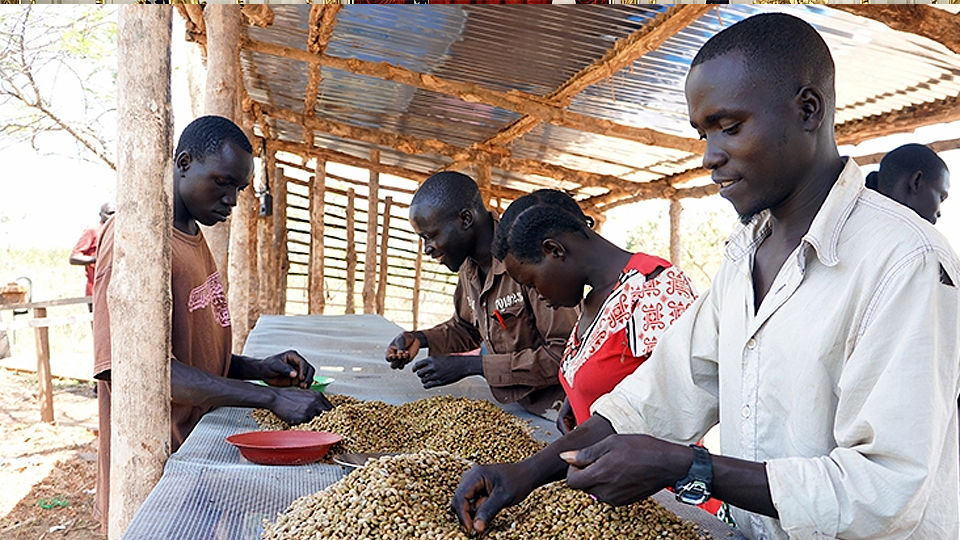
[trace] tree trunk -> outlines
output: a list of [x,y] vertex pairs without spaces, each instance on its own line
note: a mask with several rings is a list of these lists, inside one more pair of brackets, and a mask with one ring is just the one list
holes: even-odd
[[170,450],[170,394],[169,355],[171,339],[170,242],[172,231],[172,120],[170,78],[172,10],[120,6],[118,30],[118,57],[136,60],[118,63],[118,177],[113,272],[108,294],[111,318],[113,391],[112,396],[110,509],[109,514],[109,539],[120,539],[140,505],[160,478]]

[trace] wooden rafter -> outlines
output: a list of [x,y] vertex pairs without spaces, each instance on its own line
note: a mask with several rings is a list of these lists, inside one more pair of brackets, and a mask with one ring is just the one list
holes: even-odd
[[882,136],[913,131],[920,127],[941,123],[960,121],[960,95],[934,101],[910,105],[897,110],[884,113],[842,123],[836,127],[836,138],[838,144],[849,144],[854,145],[864,141]]
[[600,211],[605,212],[617,207],[646,200],[655,199],[669,199],[700,198],[716,194],[719,190],[718,186],[714,184],[709,185],[680,189],[671,188],[660,193],[639,193],[633,196],[620,199],[600,207]]
[[640,184],[611,175],[604,175],[537,161],[510,157],[506,148],[494,147],[487,149],[465,149],[433,139],[427,140],[362,128],[315,117],[310,117],[285,109],[264,104],[256,104],[264,114],[303,126],[309,129],[329,133],[335,136],[379,146],[389,147],[407,154],[436,154],[455,160],[465,160],[476,163],[485,163],[501,169],[522,174],[538,175],[583,186],[595,186],[604,187],[620,195],[629,194]]
[[[430,174],[403,167],[385,164],[375,164],[368,159],[348,154],[301,143],[278,140],[267,140],[268,146],[274,150],[287,152],[303,157],[312,157],[324,160],[366,169],[373,169],[382,174],[388,174],[422,183]],[[491,196],[495,197],[499,196],[507,200],[512,200],[527,194],[523,191],[502,186],[494,185],[491,188]],[[259,152],[261,141],[257,140],[253,144],[255,152]]]
[[[307,50],[314,54],[323,54],[325,50],[336,25],[336,17],[343,5],[337,4],[316,4],[311,7],[309,18],[309,30],[307,42]],[[321,79],[321,66],[317,64],[310,64],[308,79],[305,91],[303,113],[308,116],[313,116],[317,100]],[[313,143],[313,131],[304,125],[304,142]]]
[[247,39],[242,45],[244,49],[347,71],[351,73],[379,78],[442,94],[454,96],[469,103],[481,103],[536,117],[545,122],[560,126],[629,140],[647,145],[673,149],[694,153],[700,151],[702,144],[700,140],[659,132],[655,130],[631,126],[572,112],[556,106],[546,99],[529,93],[513,90],[506,92],[491,90],[476,84],[449,80],[427,74],[418,73],[411,70],[384,62],[374,62],[351,58],[332,57],[326,54],[316,54],[285,46]]
[[[656,49],[668,39],[697,20],[713,6],[706,5],[680,5],[668,9],[642,28],[618,41],[599,59],[576,74],[545,97],[559,107],[567,107],[574,97],[587,88],[608,78],[648,53]],[[540,118],[528,115],[518,119],[496,134],[480,144],[481,146],[494,145],[505,145],[527,133],[540,123]]]
[[925,37],[942,44],[954,53],[960,54],[960,15],[926,5],[900,5],[894,4],[878,5],[830,4],[829,7],[880,22],[894,30],[910,33]]
[[[960,138],[948,140],[937,141],[926,145],[935,152],[943,152],[953,150],[960,149]],[[853,158],[859,166],[870,165],[879,163],[887,152],[881,152],[862,156],[857,156]],[[890,148],[892,151],[894,148]]]

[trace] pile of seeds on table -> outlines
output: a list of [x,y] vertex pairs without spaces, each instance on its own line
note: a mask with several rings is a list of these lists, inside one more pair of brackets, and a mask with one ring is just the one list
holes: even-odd
[[[468,461],[444,452],[423,452],[375,459],[325,490],[298,499],[273,523],[266,523],[262,540],[329,540],[371,538],[386,540],[467,540],[449,507],[451,498],[461,476],[471,466]],[[490,524],[486,537],[492,540],[547,539],[654,539],[699,540],[703,538],[697,526],[685,523],[654,501],[647,500],[623,507],[615,507],[593,501],[587,494],[567,488],[562,481],[538,489],[520,504],[503,510]]]
[[373,452],[408,453],[430,450],[448,452],[476,463],[513,462],[523,460],[544,447],[545,443],[532,437],[529,424],[488,401],[446,396],[436,396],[396,406],[379,401],[362,401],[343,396],[327,395],[336,408],[318,416],[308,423],[290,426],[275,416],[272,412],[262,409],[254,410],[253,417],[263,429],[290,429],[334,432],[343,436],[343,440],[332,447],[325,460],[329,462],[333,456],[345,453]]

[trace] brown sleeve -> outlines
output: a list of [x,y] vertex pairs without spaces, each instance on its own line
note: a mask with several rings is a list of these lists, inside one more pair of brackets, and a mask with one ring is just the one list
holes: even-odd
[[483,357],[484,374],[494,396],[501,402],[516,401],[541,388],[559,385],[558,377],[560,361],[569,335],[579,315],[579,308],[550,308],[541,301],[538,294],[524,287],[524,293],[528,309],[524,311],[526,317],[535,317],[535,324],[541,338],[536,345],[503,354],[490,354]]
[[430,355],[444,355],[471,351],[479,347],[482,341],[479,331],[473,321],[474,317],[466,291],[459,280],[454,295],[454,303],[455,311],[453,317],[446,321],[422,332],[426,336]]

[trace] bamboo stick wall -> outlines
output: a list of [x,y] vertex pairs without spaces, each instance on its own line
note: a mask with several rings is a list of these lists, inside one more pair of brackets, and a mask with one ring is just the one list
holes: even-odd
[[[452,297],[457,276],[433,261],[418,264],[419,239],[408,222],[408,206],[418,183],[392,177],[378,176],[377,226],[375,235],[369,234],[369,189],[367,183],[329,172],[327,163],[323,194],[323,314],[340,314],[348,312],[348,291],[353,290],[353,304],[357,312],[363,312],[362,290],[376,290],[376,306],[366,311],[379,313],[405,328],[429,327],[450,317],[452,313]],[[278,164],[287,183],[287,252],[289,259],[285,305],[281,312],[288,314],[310,313],[309,263],[311,255],[310,185],[318,168],[312,163],[305,166],[278,157]],[[348,192],[351,188],[355,191],[352,218],[348,219]],[[372,275],[363,271],[372,252],[374,271]],[[383,233],[383,223],[388,221],[389,233],[385,239]],[[419,298],[414,302],[414,292],[417,286],[419,269]],[[354,276],[353,287],[347,275],[351,269]],[[373,249],[367,250],[370,237],[374,239]],[[349,222],[353,222],[353,235],[348,234]],[[354,246],[350,250],[349,239],[353,236]],[[387,272],[382,274],[384,255]],[[315,313],[320,302],[315,298]],[[366,278],[373,281],[364,287]],[[348,260],[348,252],[356,254]]]

